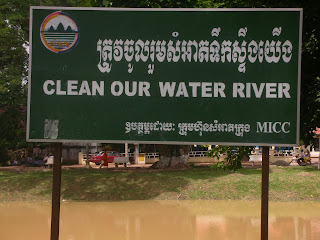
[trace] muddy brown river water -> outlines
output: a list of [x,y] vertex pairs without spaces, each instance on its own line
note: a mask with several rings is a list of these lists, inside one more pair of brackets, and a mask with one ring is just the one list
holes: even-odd
[[[62,202],[61,207],[60,240],[210,240],[255,240],[260,239],[260,201],[245,202],[239,201],[202,201],[135,201],[113,202]],[[271,202],[269,209],[269,240],[320,240],[320,202],[315,202]],[[0,204],[0,240],[50,240],[50,219],[51,203],[35,203],[9,202]]]

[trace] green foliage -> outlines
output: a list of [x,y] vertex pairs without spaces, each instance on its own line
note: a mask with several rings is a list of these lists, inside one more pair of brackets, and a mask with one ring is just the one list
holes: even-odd
[[225,170],[224,171],[228,169],[228,164],[227,166],[226,161],[222,161],[215,164],[213,164],[209,167],[217,171],[221,169],[221,170]]
[[21,83],[26,80],[27,76],[27,65],[28,55],[26,50],[28,35],[28,5],[25,1],[12,1],[0,4],[0,70],[0,127],[0,165],[6,165],[9,159],[8,152],[9,149],[17,148],[25,143],[26,95],[26,86]]
[[0,166],[4,166],[8,165],[9,159],[8,149],[6,148],[1,144],[0,145]]
[[178,1],[168,0],[119,0],[115,1],[101,0],[90,0],[88,1],[84,0],[79,1],[83,4],[88,3],[90,6],[95,7],[110,7],[145,8],[217,8],[222,6],[225,5],[224,1],[197,0],[182,0]]
[[195,167],[195,163],[191,162],[189,162],[189,166],[193,168]]
[[242,146],[225,146],[219,145],[214,148],[214,149],[210,150],[207,152],[207,156],[214,157],[220,159],[220,156],[224,154],[226,155],[225,161],[223,161],[213,165],[212,168],[217,170],[220,169],[225,170],[227,169],[233,171],[242,168],[241,161],[245,158],[249,158],[251,154],[251,153],[254,149],[254,147]]
[[37,1],[33,0],[29,1],[13,0],[0,0],[0,88],[0,165],[6,165],[9,159],[8,151],[28,146],[25,139],[27,95],[28,58],[29,34],[29,10],[30,6],[44,5],[57,6],[61,5],[66,6],[75,6],[80,3],[75,0],[71,1],[43,0]]

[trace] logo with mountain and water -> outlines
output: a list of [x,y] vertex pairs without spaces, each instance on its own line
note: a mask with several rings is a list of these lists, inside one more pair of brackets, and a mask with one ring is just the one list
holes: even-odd
[[55,53],[60,53],[69,51],[76,46],[79,40],[79,29],[78,25],[74,19],[68,14],[61,11],[57,11],[47,16],[42,23],[40,30],[40,35],[42,42],[46,48]]

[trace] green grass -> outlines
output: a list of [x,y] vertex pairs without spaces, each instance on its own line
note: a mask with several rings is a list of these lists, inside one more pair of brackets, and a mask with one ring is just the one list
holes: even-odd
[[[195,168],[188,170],[167,171],[151,170],[132,170],[114,171],[106,169],[101,170],[95,169],[64,169],[62,172],[62,179],[61,198],[70,201],[107,201],[130,200],[144,200],[151,199],[162,200],[166,199],[171,200],[182,199],[243,200],[256,200],[260,199],[261,191],[261,169],[252,169],[244,168],[234,173],[229,171],[216,171],[209,168]],[[270,167],[270,185],[269,197],[271,201],[300,201],[305,200],[320,201],[320,171],[311,167]],[[9,171],[0,171],[0,201],[51,201],[52,176],[52,171],[23,171],[19,172]]]

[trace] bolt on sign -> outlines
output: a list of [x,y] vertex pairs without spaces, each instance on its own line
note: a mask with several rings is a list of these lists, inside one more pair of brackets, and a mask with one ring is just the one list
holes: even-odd
[[300,72],[301,57],[302,9],[140,9],[96,8],[30,7],[30,54],[27,140],[39,142],[64,142],[73,141],[163,143],[184,144],[271,145],[292,146],[298,144],[299,133]]

